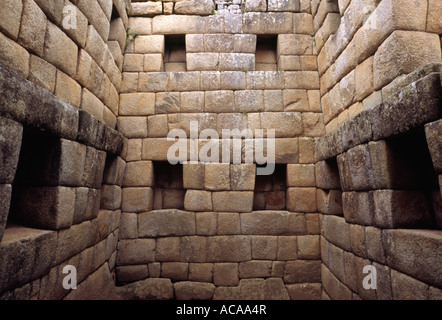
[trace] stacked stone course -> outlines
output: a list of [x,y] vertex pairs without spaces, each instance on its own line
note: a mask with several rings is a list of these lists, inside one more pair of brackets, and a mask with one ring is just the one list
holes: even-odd
[[[0,299],[442,299],[441,261],[442,223],[441,60],[442,8],[439,0],[92,0],[1,0],[0,11]],[[189,162],[191,146],[207,147],[207,140],[199,135],[206,129],[215,129],[220,147],[219,162],[223,155],[223,129],[264,130],[264,146],[248,145],[244,138],[231,140],[229,163]],[[187,153],[175,167],[168,163],[168,149],[176,142],[166,139],[172,129],[180,129],[187,135]],[[269,129],[275,129],[275,172],[271,177],[256,175],[267,148]],[[77,267],[77,290],[67,290],[62,287],[65,265]],[[366,265],[377,268],[377,289],[367,289],[363,286]],[[191,121],[198,121],[198,138],[192,137]],[[233,144],[241,145],[241,156],[235,158]],[[246,163],[246,152],[255,152],[252,163]],[[75,28],[66,27],[75,21]]]

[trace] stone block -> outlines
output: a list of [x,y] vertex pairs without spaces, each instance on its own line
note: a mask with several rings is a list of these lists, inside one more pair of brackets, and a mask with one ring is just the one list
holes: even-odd
[[202,263],[206,262],[206,249],[207,237],[195,236],[191,236],[189,237],[181,237],[181,252],[180,261],[189,262],[198,262]]
[[419,191],[397,190],[378,190],[373,191],[374,211],[374,226],[382,228],[397,228],[416,227],[420,226],[422,227],[430,225],[430,215],[431,210],[428,201],[423,193]]
[[292,213],[285,211],[257,211],[249,213],[244,213],[240,215],[241,221],[241,228],[242,234],[259,235],[289,235],[306,234],[306,224],[304,214],[298,213]]
[[256,34],[287,34],[293,32],[293,14],[288,12],[273,12],[269,13],[259,12],[248,12],[243,15],[243,33]]
[[256,35],[252,34],[234,34],[234,45],[233,50],[234,52],[251,53],[255,53],[256,49],[256,43],[257,39]]
[[132,284],[128,285],[128,291],[134,293],[134,299],[145,300],[168,300],[173,299],[174,296],[173,285],[170,279],[153,278],[149,278],[142,281],[139,281]]
[[293,20],[294,34],[300,34],[311,35],[315,33],[314,31],[313,24],[313,19],[311,14],[303,12],[304,13],[297,13],[293,14]]
[[57,71],[56,83],[54,95],[61,100],[69,104],[78,109],[80,108],[81,104],[81,86],[74,80],[65,74],[59,71]]
[[301,283],[321,283],[321,261],[309,260],[298,260],[296,261],[287,261],[284,276],[284,283],[288,284]]
[[382,230],[372,227],[365,227],[365,240],[367,252],[367,258],[371,260],[376,261],[380,263],[385,264],[385,254],[382,242]]
[[131,5],[130,15],[136,17],[134,16],[147,17],[162,14],[163,10],[163,6],[162,2],[149,1],[141,3],[142,2],[136,2]]
[[11,40],[2,33],[0,36],[0,61],[2,65],[6,65],[13,70],[23,77],[27,78],[29,73],[29,63],[30,55],[27,50],[15,42]]
[[284,138],[295,137],[300,136],[303,132],[302,121],[300,113],[294,112],[273,113],[265,112],[261,114],[261,126],[263,130],[275,129],[275,138]]
[[[434,34],[422,33],[418,32],[402,31],[397,30],[392,33],[379,48],[374,57],[373,67],[374,75],[374,89],[378,90],[398,76],[402,74],[410,73],[419,67],[434,61],[440,61],[441,57],[440,40],[438,36]],[[394,50],[399,46],[403,50]]]
[[219,70],[220,62],[219,53],[197,53],[186,53],[186,63],[188,71],[214,71]]
[[146,117],[140,117],[126,116],[124,117],[119,117],[117,123],[119,131],[127,138],[147,138],[147,121]]
[[294,11],[296,12],[300,10],[300,1],[296,0],[295,1],[285,0],[269,0],[268,5],[268,11],[273,12],[271,11],[276,11],[276,12],[280,11],[285,12],[290,11]]
[[48,24],[45,41],[43,58],[52,64],[56,67],[64,72],[71,77],[75,77],[77,66],[77,61],[78,49],[76,44],[62,31],[56,26],[48,21]]
[[123,180],[123,187],[153,187],[154,182],[153,177],[153,165],[151,161],[139,161],[135,162],[130,162],[126,164],[126,167]]
[[437,12],[439,12],[442,10],[442,6],[440,2],[436,0],[429,0],[428,7],[428,11],[427,22],[426,31],[435,33],[440,34],[442,33],[442,23],[438,17]]
[[318,72],[314,71],[286,71],[285,74],[285,89],[301,89],[314,90],[319,89],[319,79]]
[[213,210],[221,212],[251,212],[253,207],[253,192],[249,191],[221,191],[217,192],[213,192],[212,196],[213,204]]
[[399,300],[428,300],[429,287],[428,285],[413,278],[405,274],[398,272],[395,270],[391,270],[391,276],[392,298]]
[[218,53],[222,52],[226,53],[229,52],[233,52],[233,47],[234,43],[232,34],[205,34],[204,37],[204,52],[218,52]]
[[122,191],[122,210],[126,212],[143,212],[152,210],[153,206],[153,192],[152,188],[146,187],[131,187],[129,188],[124,188]]
[[257,112],[264,111],[264,105],[263,92],[259,90],[243,90],[245,91],[239,90],[241,91],[235,91],[235,103],[236,107],[239,112]]
[[295,300],[321,300],[321,284],[310,283],[307,283],[303,284],[294,284],[286,285],[287,291],[290,297],[290,299]]
[[328,214],[341,215],[343,214],[342,203],[342,191],[334,189],[329,190],[325,190],[317,189],[317,201],[318,211],[324,214]]
[[297,255],[298,259],[303,259],[307,260],[314,259],[320,259],[320,249],[319,236],[317,235],[308,235],[304,236],[298,236],[297,239],[297,245],[298,253]]
[[213,281],[213,264],[209,263],[190,263],[189,266],[189,273],[188,278],[190,281],[205,282],[212,283]]
[[307,92],[306,90],[292,89],[287,89],[283,91],[284,111],[296,111],[305,112],[310,110]]
[[[277,255],[278,237],[274,236],[251,236],[252,246],[252,259],[257,260],[275,260]],[[240,267],[241,270],[241,264]]]
[[[215,286],[211,283],[205,283],[197,282],[185,281],[183,282],[178,282],[174,284],[174,288],[175,296],[177,300],[212,300],[215,290]],[[176,3],[179,4],[189,2],[193,2],[194,0],[189,1],[183,1]]]
[[165,237],[163,238],[159,238],[156,240],[155,255],[155,261],[166,262],[173,262],[180,261],[181,255],[181,243],[179,237]]
[[177,210],[156,210],[139,214],[139,223],[138,227],[139,236],[142,237],[176,236],[195,235],[196,233],[195,213]]
[[296,260],[298,257],[297,253],[298,249],[297,238],[296,236],[278,236],[277,239],[277,252],[276,259],[279,260]]
[[129,240],[120,240],[118,243],[118,248],[117,261],[118,265],[127,265],[146,264],[155,261],[155,239],[131,239]]
[[120,99],[119,114],[125,116],[145,116],[154,114],[155,110],[155,93],[128,93],[126,94],[121,94]]
[[34,1],[24,1],[23,6],[22,24],[20,29],[20,33],[18,39],[19,44],[31,51],[36,53],[39,57],[43,55],[45,36],[46,33],[47,19],[44,13]]
[[272,265],[272,261],[252,260],[248,261],[239,263],[239,278],[241,279],[254,278],[265,278],[270,277],[271,273]]
[[11,0],[1,2],[0,9],[1,14],[0,19],[0,30],[6,35],[15,40],[16,40],[19,34],[22,13],[23,7],[23,2],[18,2]]
[[238,213],[230,212],[220,212],[217,214],[217,218],[216,233],[219,235],[236,235],[241,234],[240,221],[240,216]]
[[247,89],[256,90],[264,90],[268,89],[281,90],[284,86],[284,72],[278,71],[251,71],[247,73]]
[[116,275],[119,283],[129,283],[141,280],[146,279],[149,275],[148,269],[146,265],[137,265],[135,266],[120,266],[116,268]]
[[374,212],[373,205],[374,207],[373,198],[373,192],[344,192],[342,195],[342,206],[345,219],[348,223],[353,223],[361,225],[372,225]]
[[284,109],[283,98],[282,91],[280,90],[265,90],[264,93],[264,111],[268,112],[271,111],[283,111]]
[[287,187],[311,187],[315,186],[315,166],[306,164],[287,164]]
[[[207,190],[217,191],[222,190],[230,190],[230,165],[222,163],[209,163],[205,165],[204,176],[205,174],[204,183],[204,188]],[[219,210],[214,210],[217,211]]]
[[0,117],[0,157],[2,164],[2,169],[0,172],[0,184],[12,184],[15,176],[18,164],[21,146],[22,137],[23,129],[22,125],[16,122],[6,118]]
[[301,66],[300,57],[295,55],[280,55],[278,58],[278,70],[283,71],[297,71],[302,70]]
[[134,239],[138,238],[137,214],[131,213],[122,213],[121,216],[120,220],[119,235],[121,239]]
[[[232,236],[219,236],[209,237],[207,240],[207,262],[239,262],[251,260],[251,244],[250,237],[246,236],[238,235]],[[216,274],[216,265],[215,267],[215,276]]]
[[349,224],[347,224],[344,218],[332,215],[324,215],[322,221],[321,234],[329,241],[339,247],[344,249],[346,251],[351,251],[350,238]]
[[246,1],[245,11],[248,12],[265,12],[267,9],[267,5],[266,1],[262,0],[252,0],[247,2]]
[[147,119],[148,137],[153,138],[157,137],[159,138],[163,138],[167,137],[168,133],[168,116],[165,114],[159,114],[161,115],[157,115],[149,116]]
[[278,37],[278,47],[277,56],[286,55],[313,55],[313,41],[311,35],[287,34],[280,34]]
[[255,164],[234,164],[230,166],[230,180],[231,190],[236,191],[253,191],[255,186],[256,168]]
[[442,127],[442,122],[440,119],[439,121],[433,122],[425,125],[425,132],[428,146],[431,156],[433,162],[433,166],[436,172],[441,173],[442,171],[442,143],[441,139]]
[[200,90],[200,72],[192,72],[174,72],[170,74],[170,91],[196,91]]
[[324,124],[323,115],[319,113],[318,113],[307,112],[302,114],[302,118],[305,136],[312,137],[320,137],[324,135],[325,133],[325,128]]
[[297,212],[317,212],[316,193],[316,188],[304,187],[306,188],[297,188],[291,187],[287,189],[287,207],[290,211]]
[[110,210],[116,210],[120,208],[121,204],[121,189],[119,186],[109,185],[104,185],[101,187],[100,198],[100,208]]
[[234,96],[233,91],[210,91],[205,93],[205,112],[235,112]]
[[196,92],[183,92],[180,94],[180,98],[181,112],[186,113],[199,113],[204,111],[205,93],[203,92],[198,91]]
[[238,263],[215,263],[213,269],[213,283],[217,286],[235,286],[239,284],[239,276]]
[[86,153],[84,163],[84,169],[82,175],[82,179],[80,185],[98,189],[101,187],[103,179],[103,175],[105,167],[106,159],[106,154],[104,151],[98,150],[92,147],[86,147]]
[[29,80],[34,83],[43,88],[53,93],[55,88],[56,76],[56,68],[49,63],[42,59],[34,55],[30,55],[29,76]]
[[323,189],[338,189],[341,187],[338,167],[336,162],[332,161],[320,161],[315,164],[315,168],[316,186]]
[[11,199],[12,191],[12,186],[8,184],[2,184],[4,185],[0,185],[0,237],[0,242],[3,237],[7,222],[9,213]]
[[255,54],[243,53],[219,53],[219,62],[217,70],[238,71],[253,71],[255,68]]
[[194,215],[196,215],[196,234],[199,235],[215,235],[217,230],[217,213],[213,212],[198,212]]
[[163,55],[159,53],[155,53],[151,54],[145,54],[144,57],[144,70],[142,71],[149,72],[160,72],[164,71]]
[[127,54],[124,56],[123,67],[123,71],[128,72],[140,72],[144,71],[144,55],[142,54]]
[[189,211],[211,211],[212,209],[212,193],[208,191],[198,190],[187,190],[186,193],[184,203],[184,208]]
[[163,264],[162,262],[161,273],[161,278],[169,278],[170,280],[177,281],[182,281],[187,280],[188,276],[188,263],[176,262],[164,262]]

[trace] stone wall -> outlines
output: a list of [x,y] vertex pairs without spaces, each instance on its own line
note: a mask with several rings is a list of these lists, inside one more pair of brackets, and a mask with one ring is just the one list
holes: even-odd
[[[121,201],[119,197],[125,162],[119,157],[123,147],[123,137],[116,131],[123,56],[126,43],[127,9],[129,3],[124,1],[14,1],[5,0],[0,3],[0,88],[1,153],[2,163],[0,225],[0,296],[4,299],[54,299],[97,296],[106,287],[113,287]],[[63,269],[67,264],[77,267],[79,290],[70,292],[62,287]]]
[[[315,168],[319,210],[321,214],[321,246],[323,298],[332,299],[441,299],[439,271],[431,270],[432,266],[440,267],[439,247],[441,242],[440,223],[440,186],[436,180],[439,172],[440,132],[436,120],[440,119],[440,65],[426,64],[441,61],[440,22],[440,9],[436,1],[311,1],[320,79],[321,103],[327,135],[316,142],[316,161]],[[363,269],[367,264],[377,269],[377,290],[367,290],[362,287]],[[439,135],[438,142],[434,142],[434,135]]]

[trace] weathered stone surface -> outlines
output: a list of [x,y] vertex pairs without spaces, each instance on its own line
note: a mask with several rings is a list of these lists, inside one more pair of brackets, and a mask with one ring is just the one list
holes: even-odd
[[186,193],[184,202],[184,206],[185,210],[192,211],[211,211],[212,209],[212,193],[208,191],[198,190],[187,190]]
[[174,10],[175,14],[192,15],[207,15],[212,14],[215,8],[215,3],[210,0],[185,0],[183,1],[179,1],[175,3]]
[[11,197],[12,191],[12,186],[10,185],[6,184],[4,185],[0,185],[0,241],[2,239],[6,225],[8,217],[10,206]]
[[440,287],[442,280],[439,272],[441,261],[441,253],[439,249],[441,240],[441,235],[440,231],[418,230],[382,230],[382,239],[387,263],[391,268],[405,273],[428,284]]
[[40,56],[44,55],[43,54],[44,44],[46,31],[47,19],[44,13],[34,1],[24,1],[23,8],[22,23],[18,40],[21,45]]
[[253,34],[287,34],[293,32],[293,18],[291,13],[282,13],[278,12],[272,13],[250,12],[244,14],[243,21],[243,32]]
[[315,174],[314,165],[300,164],[287,164],[287,186],[292,187],[310,187],[315,186]]
[[322,227],[321,234],[323,234],[325,238],[334,244],[347,251],[351,251],[351,247],[349,226],[343,217],[339,217],[332,215],[324,215],[322,221]]
[[439,121],[433,122],[429,124],[425,125],[425,132],[428,146],[431,156],[433,162],[433,166],[436,172],[441,173],[442,171],[442,122],[440,119]]
[[213,192],[212,196],[213,206],[213,211],[228,212],[251,212],[253,205],[253,192],[249,191],[221,191],[217,192]]
[[214,270],[213,281],[216,286],[236,286],[239,282],[238,263],[214,263]]
[[252,258],[262,260],[275,260],[276,258],[278,239],[276,236],[252,236]]
[[286,288],[291,300],[321,300],[321,284],[309,283],[306,283],[302,284],[292,284],[286,285]]
[[215,290],[215,285],[208,283],[186,281],[184,282],[178,282],[174,284],[175,296],[177,300],[211,300],[214,294]]
[[162,14],[163,10],[163,7],[162,2],[149,1],[144,3],[136,2],[132,4],[131,5],[131,10],[130,12],[131,16],[138,16],[142,17],[146,16],[154,16],[160,14]]
[[2,170],[0,172],[0,184],[11,184],[14,179],[18,164],[21,145],[23,130],[22,125],[14,121],[10,120],[6,118],[0,118],[0,157],[2,166]]
[[306,234],[306,226],[303,214],[297,213],[290,213],[286,211],[257,211],[250,213],[244,213],[240,215],[241,221],[241,226],[242,234],[265,235],[287,235]]
[[266,278],[270,276],[271,274],[272,265],[272,261],[253,260],[239,263],[239,275],[240,279],[253,278]]
[[159,279],[150,278],[145,280],[136,282],[132,284],[125,286],[129,296],[130,297],[137,300],[168,300],[173,299],[174,295],[173,285],[170,279],[165,279],[157,278]]
[[405,274],[396,271],[392,269],[391,274],[392,298],[396,300],[428,300],[428,291],[429,287],[428,285],[413,278]]
[[297,212],[316,212],[317,210],[316,192],[316,188],[309,187],[301,188],[289,187],[287,190],[287,207],[290,211]]
[[205,176],[204,185],[205,189],[210,190],[230,190],[230,165],[223,163],[207,163],[204,170]]
[[291,261],[287,262],[284,274],[284,283],[288,284],[297,283],[320,283],[321,277],[321,261],[307,260],[298,260],[296,261]]
[[121,283],[129,283],[145,279],[148,277],[148,270],[147,266],[143,265],[138,265],[134,266],[118,266],[116,271],[117,275],[118,282]]
[[2,32],[9,36],[13,39],[17,39],[19,32],[22,12],[23,8],[23,2],[18,2],[11,0],[1,2],[0,9],[1,14],[0,19],[0,28]]
[[189,266],[189,273],[188,277],[189,281],[207,282],[212,283],[213,281],[213,264],[209,263],[190,263]]
[[177,210],[153,210],[155,211],[146,212],[139,215],[139,237],[178,236],[192,235],[196,234],[195,219],[195,213]]
[[373,221],[374,209],[373,196],[373,192],[344,192],[342,195],[342,206],[345,219],[348,223],[353,223],[361,225],[372,225]]
[[118,251],[117,260],[119,265],[129,265],[144,264],[155,261],[155,239],[131,239],[129,240],[123,240],[119,241],[118,246]]
[[152,210],[153,206],[153,192],[152,188],[148,187],[129,187],[122,189],[122,210],[126,212],[143,212]]
[[251,244],[250,237],[246,236],[238,235],[233,236],[219,236],[209,237],[207,240],[207,262],[238,262],[251,260]]

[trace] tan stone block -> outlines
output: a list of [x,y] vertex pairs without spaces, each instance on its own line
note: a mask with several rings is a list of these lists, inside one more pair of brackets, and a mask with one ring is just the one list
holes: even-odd
[[93,94],[88,90],[84,88],[83,87],[82,93],[81,108],[89,113],[93,116],[99,121],[103,121],[104,117],[104,111],[105,107],[103,103]]
[[133,187],[129,188],[124,188],[122,191],[122,210],[126,212],[141,212],[148,211],[152,210],[153,202],[153,192],[152,188],[146,187]]
[[29,73],[29,77],[28,79],[37,85],[53,93],[55,88],[56,76],[56,68],[44,60],[32,54],[30,57]]
[[300,56],[300,60],[301,70],[304,71],[315,71],[318,69],[317,66],[317,60],[316,56],[303,55],[305,56]]
[[315,186],[315,166],[312,164],[287,164],[287,187],[311,187]]
[[299,11],[300,9],[300,2],[295,0],[296,1],[286,0],[269,0],[268,3],[268,11],[285,11],[283,12],[290,11]]
[[[437,35],[425,33],[405,31],[394,31],[384,42],[379,48],[374,57],[373,67],[374,73],[374,89],[378,90],[398,76],[402,74],[406,74],[411,72],[417,68],[433,61],[440,61],[441,57],[440,39]],[[399,47],[402,50],[394,50]]]
[[205,165],[205,175],[204,186],[206,190],[230,190],[230,164],[218,163],[209,163]]
[[320,283],[321,277],[321,261],[307,260],[298,260],[296,261],[291,261],[287,262],[284,275],[284,282],[288,284],[297,283]]
[[[142,160],[164,161],[168,160],[167,154],[170,147],[174,145],[175,141],[167,141],[167,139],[161,138],[152,138],[148,139],[143,139],[142,154]],[[188,160],[187,157],[182,156],[181,160],[185,161]]]
[[204,37],[204,52],[232,52],[233,50],[234,43],[234,39],[232,34],[205,34]]
[[311,35],[286,34],[280,34],[278,37],[278,47],[277,56],[286,55],[313,55],[313,41]]
[[155,258],[155,239],[132,239],[130,240],[123,240],[118,243],[119,252],[117,256],[117,260],[119,265],[143,264],[153,262]]
[[136,162],[131,162],[127,163],[124,175],[123,184],[124,187],[153,187],[154,182],[153,177],[153,166],[151,161],[138,161]]
[[[258,34],[284,34],[293,32],[293,14],[288,12],[273,12],[269,13],[263,12],[249,12],[244,14],[243,15],[243,33]],[[278,23],[274,22],[278,21]]]
[[124,58],[123,67],[123,71],[128,72],[140,72],[144,71],[144,55],[140,54],[125,54]]
[[204,111],[205,93],[203,92],[197,91],[195,92],[184,92],[180,93],[180,98],[181,112],[190,113],[195,113],[202,112]]
[[225,72],[221,72],[220,77],[221,84],[220,85],[222,90],[239,90],[246,89],[246,75],[244,72],[238,71],[223,71]]
[[297,237],[295,236],[278,236],[277,239],[277,255],[276,259],[279,260],[296,260],[297,258]]
[[213,210],[221,212],[251,212],[253,205],[253,192],[249,191],[223,191],[219,192],[215,192],[212,194],[213,204]]
[[163,92],[161,93],[157,93],[156,96],[155,109],[155,113],[159,114],[164,113],[178,113],[180,109],[180,94],[177,92]]
[[356,100],[362,100],[372,93],[374,91],[373,86],[373,57],[370,57],[362,63],[357,66],[355,74],[356,94],[354,98]]
[[136,2],[131,5],[130,15],[133,16],[154,16],[160,14],[162,14],[163,10],[163,7],[162,2],[149,1],[147,2]]
[[317,212],[316,193],[316,188],[287,188],[287,207],[290,211],[297,212]]
[[313,21],[312,15],[307,13],[296,13],[294,14],[293,15],[293,24],[294,28],[293,33],[296,34],[301,34],[310,35],[310,36],[314,34]]
[[234,96],[233,91],[208,91],[205,95],[205,112],[215,112],[217,113],[222,112],[235,112]]
[[213,264],[209,263],[189,263],[189,273],[188,277],[190,281],[207,282],[212,283],[213,279]]
[[118,117],[118,127],[121,133],[127,138],[144,138],[148,136],[147,127],[147,121],[146,117]]
[[143,35],[150,35],[152,32],[152,18],[140,17],[130,17],[129,20],[129,32],[132,33]]
[[252,0],[247,2],[246,1],[245,10],[247,12],[265,12],[267,9],[267,5],[266,1],[262,0]]
[[255,68],[255,54],[237,53],[219,53],[219,62],[217,70],[236,71],[253,71]]
[[303,138],[299,138],[299,163],[304,164],[306,164],[313,163],[315,158],[315,147],[313,138],[301,137]]
[[155,261],[166,262],[175,262],[180,261],[181,246],[180,237],[165,237],[156,239],[155,256]]
[[163,35],[144,35],[142,36],[137,36],[135,39],[134,47],[135,53],[140,53],[144,54],[149,53],[155,53],[164,54],[165,44],[165,39]]
[[220,62],[219,53],[187,53],[186,55],[187,71],[212,71],[219,70]]
[[120,99],[119,114],[125,116],[149,115],[154,114],[155,110],[155,93],[130,93],[128,94],[121,94]]
[[188,262],[206,262],[206,249],[207,237],[195,236],[188,236],[184,237],[181,237],[181,261]]
[[283,92],[284,107],[284,111],[309,111],[310,108],[308,99],[307,90],[291,89],[284,89]]
[[15,40],[19,34],[22,13],[23,7],[23,3],[20,1],[9,0],[5,0],[0,3],[0,30],[6,35]]
[[439,13],[440,13],[442,9],[442,5],[440,1],[434,0],[429,0],[428,5],[428,9],[427,24],[426,31],[435,33],[440,34],[442,33],[442,24]]
[[241,226],[242,234],[263,235],[287,235],[306,234],[306,227],[304,214],[298,213],[289,213],[286,211],[275,211],[256,211],[249,213],[245,213],[241,214]]
[[282,91],[280,90],[266,90],[263,92],[264,96],[264,111],[283,111],[284,106],[283,103],[283,98]]
[[5,36],[0,32],[0,63],[7,66],[25,78],[27,78],[29,73],[29,63],[30,55],[27,50]]
[[234,286],[238,285],[239,281],[239,276],[238,263],[215,263],[213,269],[214,273],[213,274],[213,281],[215,285],[220,286]]
[[251,71],[247,73],[247,89],[258,90],[275,89],[279,90],[284,87],[284,72],[276,71]]
[[302,70],[301,67],[300,57],[295,55],[280,55],[278,58],[278,70],[285,71],[297,71]]
[[20,44],[32,52],[35,52],[38,56],[42,56],[44,47],[45,36],[47,23],[47,19],[44,13],[38,6],[34,1],[26,0],[23,4],[23,9],[22,22],[18,39],[19,44]]
[[57,75],[55,91],[54,95],[61,100],[75,107],[76,108],[80,108],[81,104],[81,86],[74,80],[62,72],[57,71]]
[[307,235],[305,236],[299,236],[297,237],[298,251],[298,258],[301,259],[320,259],[320,252],[319,235]]
[[[64,30],[68,36],[82,48],[84,48],[86,41],[88,30],[88,20],[84,14],[80,10],[76,10],[75,15],[76,13],[76,28],[64,28]],[[67,11],[62,13],[62,24],[66,21],[70,21],[68,15],[71,12]],[[73,5],[72,1],[65,0],[65,5]],[[126,35],[124,28],[124,35]],[[124,46],[121,48],[124,49]],[[64,11],[64,7],[63,10]]]
[[147,119],[147,133],[148,137],[167,137],[168,133],[168,119],[166,114],[162,114],[164,115],[157,115],[149,116]]
[[261,126],[263,130],[275,129],[275,137],[280,138],[284,138],[295,137],[301,135],[303,131],[302,123],[300,114],[296,112],[291,112],[275,113],[265,112],[261,114]]
[[191,211],[211,211],[212,209],[212,197],[211,192],[207,191],[199,190],[187,190],[185,197],[184,206],[186,210]]
[[258,112],[264,110],[264,105],[263,92],[260,90],[242,90],[238,91],[235,91],[235,103],[236,107],[239,112]]
[[235,52],[250,53],[255,53],[256,49],[256,43],[257,39],[256,35],[252,34],[234,34],[234,46],[233,51]]
[[285,73],[285,89],[319,89],[319,79],[317,71],[289,71]]
[[229,212],[219,212],[217,216],[218,217],[217,222],[217,234],[220,235],[236,235],[241,234],[240,223],[239,213]]
[[305,136],[316,137],[320,137],[324,135],[325,133],[325,128],[324,124],[323,115],[319,113],[318,113],[307,112],[302,114],[303,123],[304,131]]
[[148,54],[144,55],[144,71],[147,72],[162,72],[164,68],[163,58],[163,54]]
[[216,234],[217,226],[217,213],[213,212],[196,212],[195,216],[196,218],[196,234],[199,235],[214,235]]
[[230,179],[231,189],[235,191],[236,190],[246,191],[248,190],[253,191],[255,186],[256,168],[255,164],[232,164],[230,167]]

